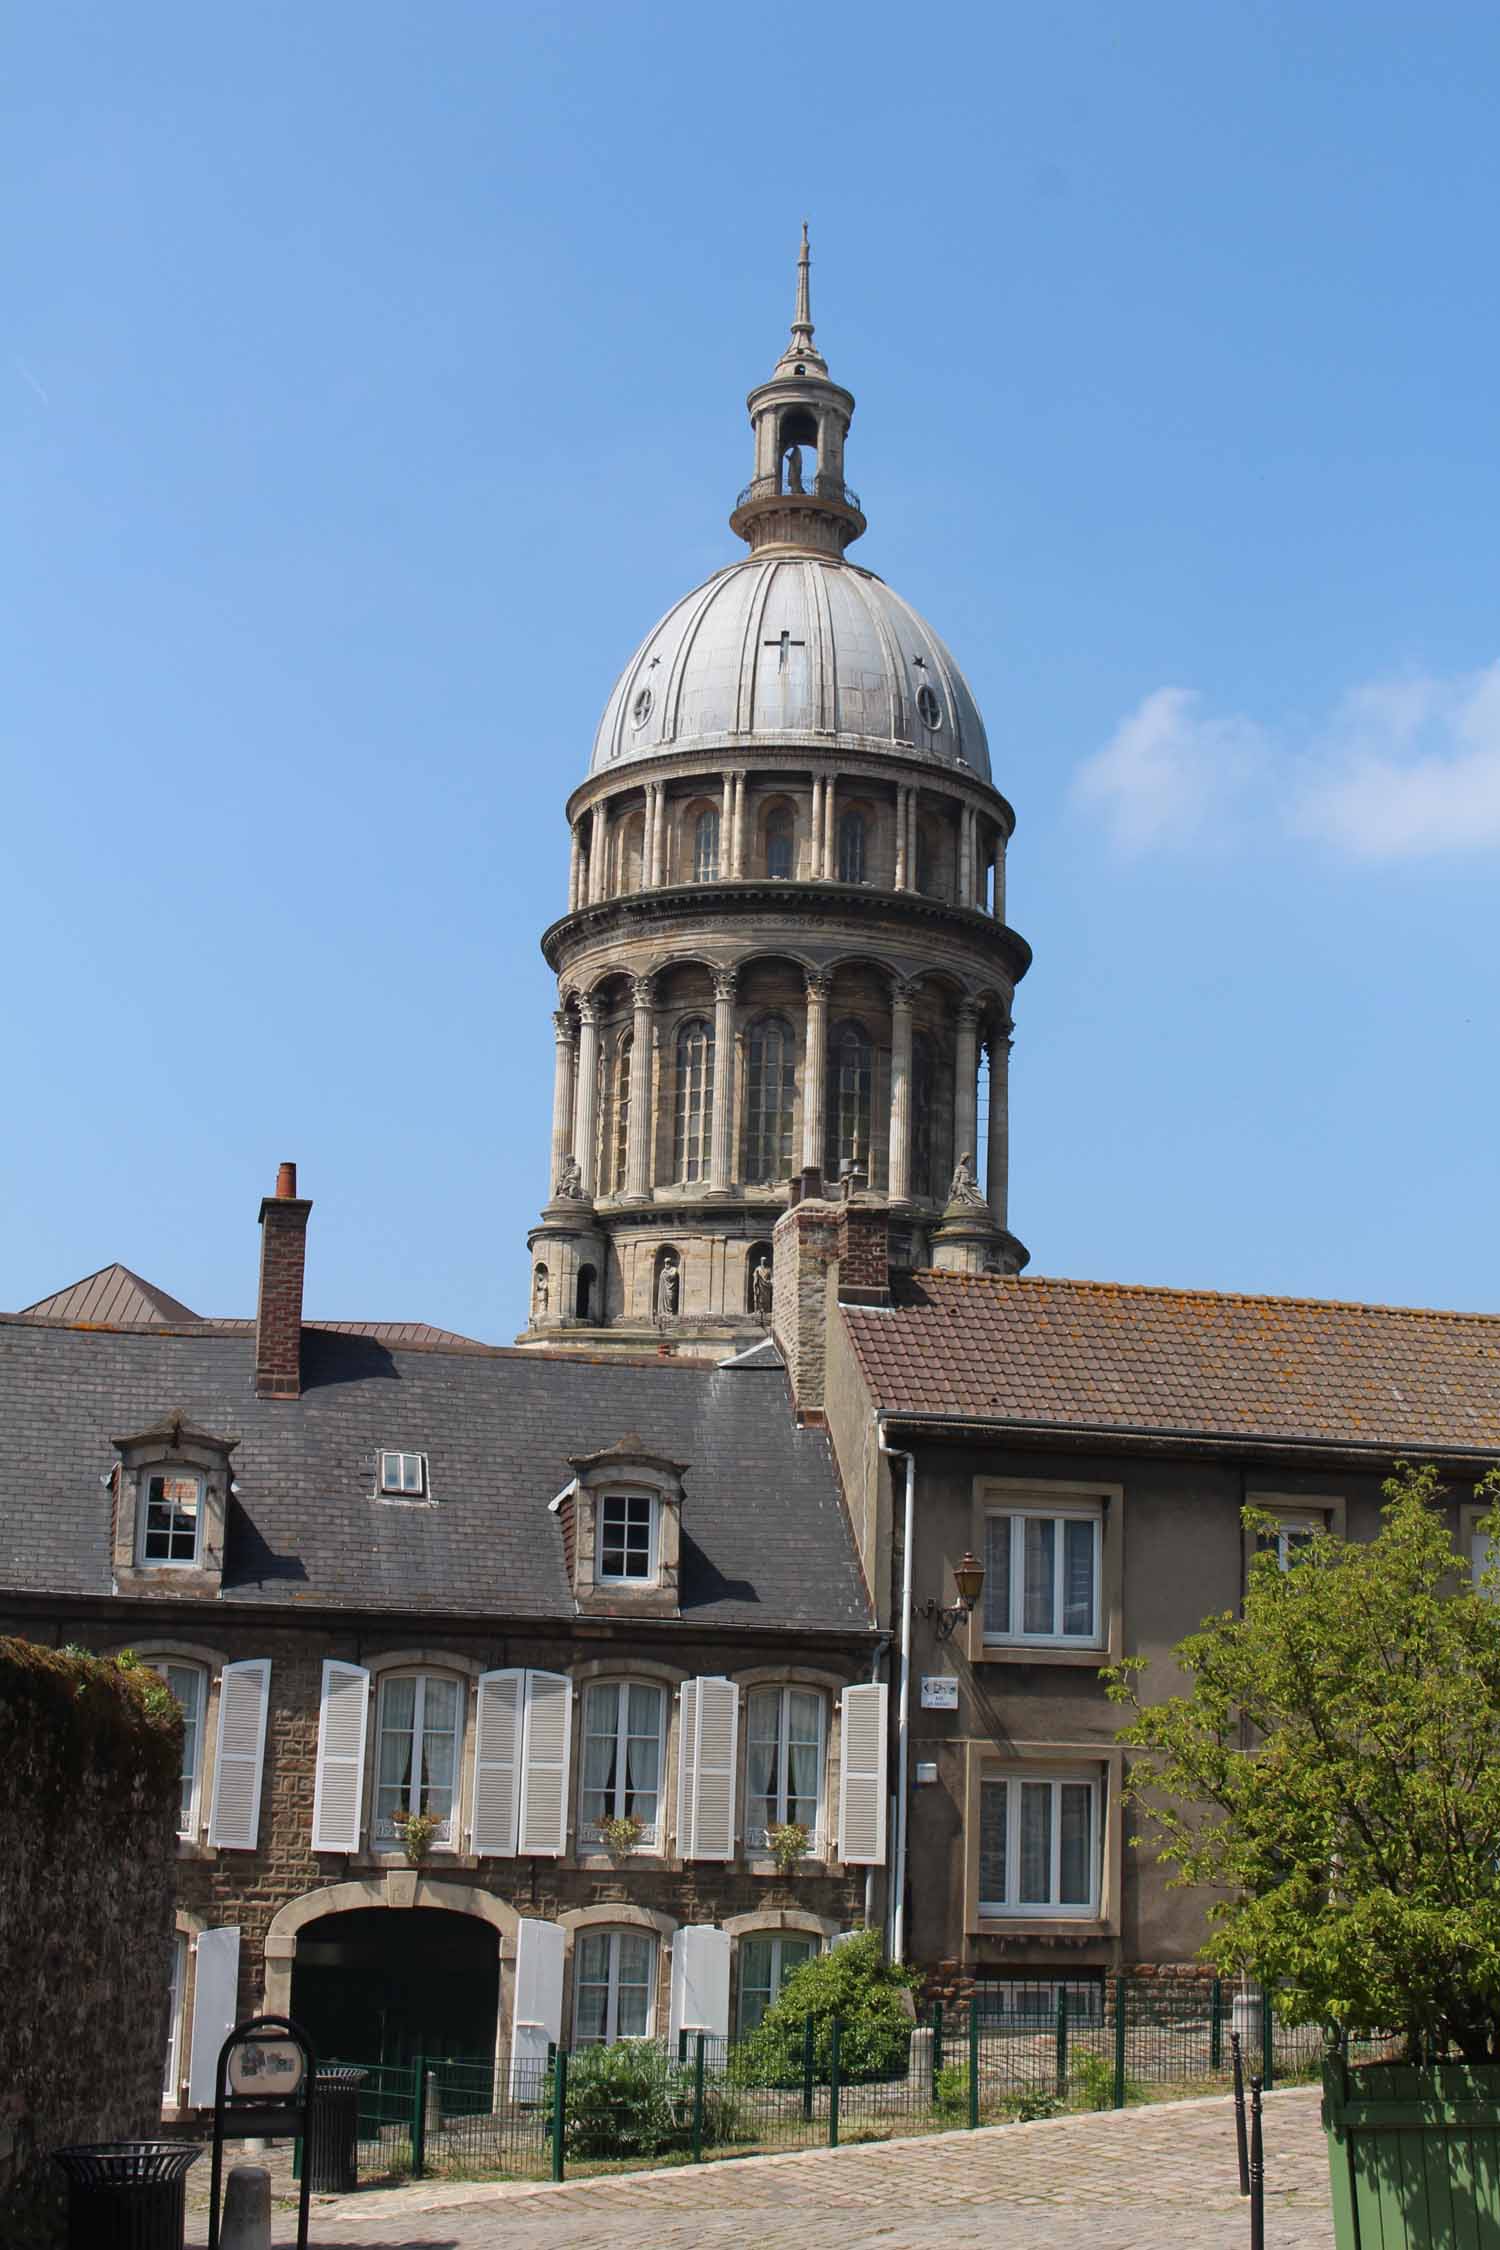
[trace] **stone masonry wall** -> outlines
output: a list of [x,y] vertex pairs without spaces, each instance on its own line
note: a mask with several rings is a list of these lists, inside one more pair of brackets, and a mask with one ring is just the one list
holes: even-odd
[[77,2142],[151,2136],[158,2130],[168,2002],[181,1730],[175,1707],[154,1675],[0,1638],[0,1768],[6,1775],[4,1870],[0,1893],[0,2234],[10,2250],[49,2250],[64,2239],[65,2187],[51,2150]]

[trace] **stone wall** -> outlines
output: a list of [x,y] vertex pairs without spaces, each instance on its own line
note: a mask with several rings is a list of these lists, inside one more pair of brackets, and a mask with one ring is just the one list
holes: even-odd
[[0,2236],[12,2250],[39,2250],[63,2241],[66,2190],[50,2151],[76,2142],[151,2136],[158,2128],[168,2003],[181,1730],[175,1707],[154,1674],[0,1638],[0,1758],[7,1798],[0,1908]]

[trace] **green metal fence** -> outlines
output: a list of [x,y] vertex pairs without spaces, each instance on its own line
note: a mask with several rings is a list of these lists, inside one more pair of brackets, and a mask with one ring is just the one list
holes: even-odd
[[[1241,2040],[1246,2070],[1271,2084],[1318,2073],[1325,2042],[1316,2027],[1292,2030],[1278,2023],[1259,1991],[1204,1977],[997,1980],[980,1986],[962,2007],[935,2005],[875,2057],[854,2028],[808,2020],[769,2072],[760,2048],[686,2033],[673,2043],[639,2042],[562,2052],[528,2063],[419,2055],[407,2063],[370,2066],[360,2094],[358,2168],[362,2181],[428,2176],[557,2179],[577,2173],[890,2139],[1228,2089],[1234,2036]],[[1350,2049],[1355,2059],[1381,2048],[1371,2040]]]

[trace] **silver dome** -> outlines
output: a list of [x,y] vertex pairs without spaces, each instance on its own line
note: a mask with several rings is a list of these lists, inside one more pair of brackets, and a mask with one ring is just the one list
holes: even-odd
[[895,753],[990,778],[989,748],[977,705],[950,652],[928,625],[878,577],[850,563],[816,555],[760,555],[729,565],[676,604],[650,633],[614,687],[596,737],[589,772],[598,776],[634,759],[675,752],[795,745],[860,752]]

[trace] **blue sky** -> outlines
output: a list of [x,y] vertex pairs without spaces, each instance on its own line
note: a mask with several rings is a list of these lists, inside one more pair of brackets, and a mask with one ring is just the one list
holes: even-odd
[[971,677],[1019,824],[1010,862],[1010,917],[1035,946],[1013,1058],[1013,1220],[1041,1272],[1494,1309],[1500,634],[1496,595],[1500,16],[1487,7],[1271,4],[846,9],[344,4],[135,10],[59,3],[14,23],[1,166],[10,227],[0,394],[7,513],[1,853],[9,934],[0,1303],[18,1305],[118,1257],[209,1314],[251,1309],[259,1198],[289,1155],[314,1201],[307,1304],[315,1315],[423,1318],[503,1341],[525,1318],[525,1230],[544,1188],[553,1043],[537,935],[566,899],[565,800],[614,676],[660,610],[737,549],[723,519],[751,464],[742,400],[785,338],[799,220],[812,220],[818,342],[859,401],[848,457],[871,527],[857,552],[936,624]]

